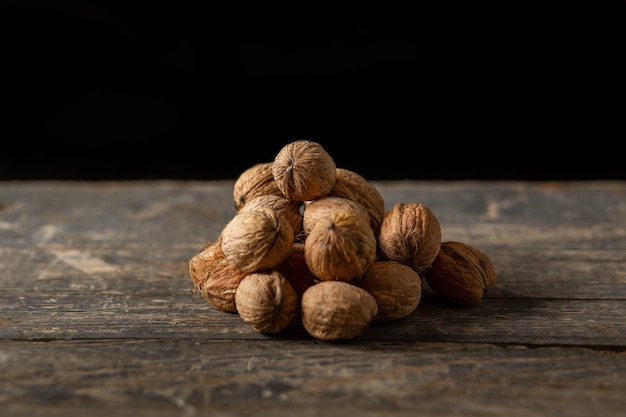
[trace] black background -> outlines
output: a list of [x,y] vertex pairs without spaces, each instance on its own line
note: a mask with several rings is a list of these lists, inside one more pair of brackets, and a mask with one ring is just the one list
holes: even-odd
[[0,179],[232,179],[254,163],[270,161],[284,144],[299,139],[317,140],[333,157],[338,166],[354,170],[369,179],[626,179],[623,151],[626,82],[625,47],[626,7],[619,1],[588,2],[585,6],[530,5],[524,2],[421,1],[400,5],[387,2],[362,1],[352,4],[295,1],[286,4],[168,1],[22,1],[3,1],[0,6],[2,83],[0,101]]

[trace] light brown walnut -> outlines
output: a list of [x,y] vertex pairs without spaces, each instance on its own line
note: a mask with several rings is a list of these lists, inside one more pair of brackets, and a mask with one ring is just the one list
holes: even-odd
[[257,272],[247,275],[240,283],[236,292],[235,299],[237,310],[241,318],[255,330],[262,333],[277,333],[283,330],[296,320],[298,310],[299,300],[294,290],[286,279],[277,271],[270,272]]
[[257,196],[249,200],[243,207],[238,210],[239,213],[247,211],[257,210],[260,208],[268,208],[272,209],[280,216],[284,217],[289,223],[293,231],[295,236],[297,236],[302,232],[303,220],[303,214],[301,208],[302,204],[293,202],[281,195],[280,196],[269,194]]
[[255,272],[260,270],[273,268],[282,262],[289,255],[294,239],[294,233],[288,221],[274,210],[269,208],[261,208],[254,210],[238,212],[224,228],[221,233],[221,249],[228,261],[243,272]]
[[303,326],[309,334],[317,339],[331,341],[353,339],[366,330],[377,314],[378,308],[376,301],[373,296],[363,289],[349,283],[341,281],[323,281],[310,287],[304,292],[301,302],[301,318]]
[[287,199],[296,202],[302,202],[316,199],[325,195],[332,189],[336,180],[336,165],[329,153],[317,142],[305,140],[297,140],[284,146],[275,157],[272,167],[273,177],[278,187]]
[[304,253],[307,266],[315,276],[324,281],[335,280],[348,282],[363,275],[366,270],[376,259],[376,238],[369,224],[357,213],[351,210],[344,210],[332,214],[328,217],[319,219],[314,225],[304,243]]
[[202,295],[204,299],[216,308],[221,311],[232,313],[236,313],[235,299],[235,295],[238,285],[246,274],[231,264],[222,252],[218,241],[208,243],[199,253],[198,253],[189,260],[189,273],[194,286]]
[[254,165],[243,171],[236,180],[233,187],[233,196],[236,209],[241,209],[250,200],[261,195],[270,195],[283,196],[282,192],[278,187],[274,180],[272,169],[273,162],[263,162]]
[[361,204],[346,198],[334,196],[326,196],[304,203],[304,211],[302,221],[302,229],[305,235],[308,235],[314,224],[321,218],[328,218],[334,213],[345,210],[352,210],[362,217],[368,224],[370,220],[369,215]]
[[439,221],[430,208],[421,203],[406,203],[398,202],[386,213],[381,222],[378,239],[379,252],[381,260],[388,260],[405,264],[413,268],[420,274],[430,266],[437,255],[441,244],[441,229]]
[[337,167],[336,172],[336,177],[335,184],[328,194],[330,196],[342,197],[356,202],[363,206],[370,217],[370,224],[376,235],[385,212],[385,202],[379,190],[369,181],[361,175],[349,169]]
[[441,243],[441,248],[431,267],[425,273],[425,280],[434,292],[451,303],[461,306],[473,306],[479,304],[487,292],[496,282],[496,272],[492,263],[486,255],[478,249],[465,243],[453,241],[449,241]]
[[373,321],[386,322],[400,319],[412,313],[417,307],[421,299],[421,277],[415,270],[406,265],[390,261],[378,261],[370,266],[362,278],[353,283],[365,290],[375,298],[378,306],[378,312]]

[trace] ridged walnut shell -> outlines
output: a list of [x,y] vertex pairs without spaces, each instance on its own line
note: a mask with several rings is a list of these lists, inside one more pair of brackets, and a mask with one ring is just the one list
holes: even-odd
[[243,171],[236,180],[233,187],[233,196],[236,209],[241,209],[250,200],[260,195],[270,195],[283,196],[282,192],[278,187],[274,180],[272,170],[273,162],[262,162],[254,165]]
[[293,202],[281,195],[266,194],[257,196],[247,201],[247,203],[237,212],[242,212],[256,210],[260,208],[268,208],[272,209],[280,216],[284,217],[289,223],[296,237],[302,230],[303,220],[303,215],[301,211],[301,204]]
[[310,287],[304,292],[301,302],[301,318],[303,326],[310,335],[318,339],[330,341],[350,339],[354,338],[363,332],[370,324],[377,313],[378,309],[377,303],[373,296],[363,289],[349,283],[341,281],[324,281]]
[[254,272],[275,267],[283,261],[289,255],[294,239],[294,233],[288,221],[274,210],[269,208],[261,208],[254,210],[238,212],[224,228],[221,233],[221,249],[228,261],[243,272]]
[[376,238],[369,224],[358,214],[351,210],[344,210],[333,214],[329,217],[318,220],[311,230],[304,243],[304,250],[305,260],[311,272],[321,280],[327,281],[332,280],[344,281],[348,282],[363,275],[367,269],[376,259]]
[[232,313],[236,313],[235,299],[235,295],[238,285],[246,274],[239,270],[228,261],[222,252],[218,241],[208,243],[198,254],[196,254],[189,261],[189,273],[192,281],[203,297],[207,301],[220,311]]
[[370,217],[370,225],[376,234],[385,213],[385,202],[380,192],[374,185],[359,174],[351,170],[343,168],[336,168],[336,179],[335,184],[328,195],[346,198],[356,202],[363,206]]
[[441,245],[441,229],[439,221],[429,207],[420,203],[404,203],[398,202],[386,213],[381,222],[378,239],[380,259],[403,263],[421,273],[431,265],[438,253]]
[[235,299],[237,310],[241,318],[255,330],[262,333],[278,333],[294,322],[297,316],[299,301],[295,292],[288,281],[277,271],[270,272],[258,272],[249,274],[242,280],[237,289]]
[[333,214],[339,211],[347,210],[351,210],[361,216],[368,224],[370,220],[369,215],[361,204],[346,198],[334,196],[325,196],[304,204],[304,211],[302,219],[302,229],[305,235],[307,235],[318,220],[322,218],[328,218]]
[[365,290],[375,298],[378,306],[378,312],[373,321],[386,322],[396,320],[407,316],[417,308],[421,299],[421,277],[415,270],[406,265],[390,261],[378,261],[370,266],[362,278],[353,283]]
[[274,269],[278,271],[288,280],[298,295],[299,299],[301,298],[305,290],[319,281],[317,277],[311,272],[306,263],[304,255],[304,242],[295,242],[289,255],[284,261]]
[[434,292],[451,303],[461,306],[471,306],[479,304],[487,292],[496,282],[496,271],[488,257],[481,251],[465,243],[453,241],[442,242],[439,253],[430,267],[425,273],[425,280]]
[[278,187],[287,199],[296,202],[302,202],[315,199],[325,195],[332,189],[336,180],[336,165],[330,154],[317,142],[305,140],[297,140],[284,146],[275,157],[272,167],[273,177]]

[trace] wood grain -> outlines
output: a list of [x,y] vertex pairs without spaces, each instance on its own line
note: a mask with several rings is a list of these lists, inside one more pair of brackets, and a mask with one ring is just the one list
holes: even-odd
[[253,330],[235,314],[217,311],[194,291],[186,264],[205,242],[212,240],[235,213],[231,181],[201,182],[152,181],[116,182],[0,182],[0,408],[3,416],[105,415],[138,416],[192,415],[343,416],[350,413],[365,416],[482,416],[497,415],[518,416],[622,416],[626,405],[626,214],[626,183],[617,181],[585,182],[431,182],[401,181],[376,183],[389,209],[396,202],[422,202],[431,208],[441,223],[444,240],[459,240],[477,247],[489,256],[497,271],[497,281],[480,305],[466,309],[448,304],[427,288],[417,309],[405,319],[372,325],[353,341],[325,343],[311,338],[298,323],[277,335],[264,335]]

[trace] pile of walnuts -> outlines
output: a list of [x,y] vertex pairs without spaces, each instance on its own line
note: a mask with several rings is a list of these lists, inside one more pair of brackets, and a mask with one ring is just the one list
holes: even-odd
[[208,242],[189,261],[189,274],[195,287],[210,304],[222,311],[237,314],[256,331],[263,333],[277,333],[298,322],[315,338],[322,340],[353,339],[374,322],[387,322],[403,318],[415,310],[420,302],[423,282],[427,283],[435,293],[456,305],[467,306],[478,304],[487,290],[495,283],[496,275],[490,260],[479,250],[464,243],[453,241],[442,242],[439,221],[430,209],[422,203],[396,203],[390,210],[385,210],[385,202],[376,187],[359,174],[336,166],[332,157],[318,142],[299,139],[284,146],[271,162],[257,164],[244,171],[235,182],[233,192],[236,214],[224,227],[215,241]]

